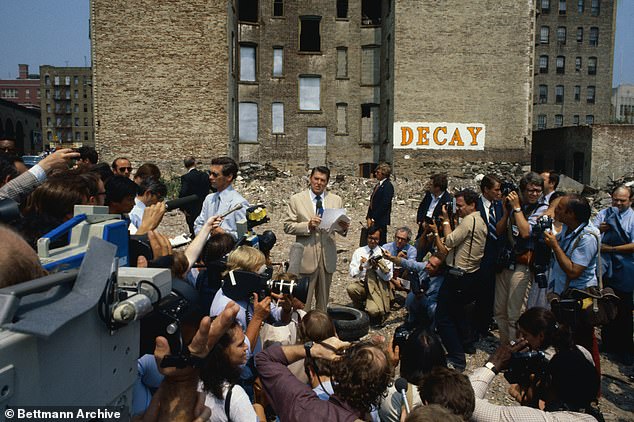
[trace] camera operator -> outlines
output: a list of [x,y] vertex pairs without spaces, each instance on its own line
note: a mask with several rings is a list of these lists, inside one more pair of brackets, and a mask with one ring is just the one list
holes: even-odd
[[438,304],[436,312],[436,318],[438,330],[448,353],[448,361],[458,370],[463,371],[466,365],[465,351],[475,352],[473,345],[474,337],[464,307],[475,300],[477,290],[480,286],[478,280],[479,265],[484,253],[488,227],[476,209],[478,197],[477,193],[471,190],[463,190],[456,194],[456,208],[461,221],[453,231],[450,223],[447,207],[443,204],[442,211],[442,227],[444,234],[444,240],[437,235],[438,228],[432,225],[438,251],[447,255],[446,262],[449,268],[438,294]]
[[633,324],[631,316],[633,308],[634,272],[634,211],[632,207],[633,192],[631,187],[625,186],[618,186],[612,193],[612,207],[601,210],[592,223],[601,231],[601,252],[603,281],[614,290],[615,294],[619,297],[616,318],[602,329],[602,343],[606,351],[615,352],[623,363],[631,365],[634,359]]
[[534,277],[531,267],[534,262],[535,250],[537,243],[537,230],[534,229],[540,216],[546,211],[547,205],[539,202],[543,189],[543,180],[541,176],[533,171],[524,175],[520,181],[519,192],[515,190],[508,193],[504,200],[506,207],[510,207],[512,213],[508,219],[510,247],[505,250],[504,259],[499,264],[504,267],[496,276],[494,308],[494,317],[499,327],[500,341],[504,345],[516,337],[515,324],[527,299],[528,293],[528,288]]
[[432,231],[431,226],[436,225],[435,221],[440,218],[442,211],[442,206],[452,202],[452,196],[447,190],[448,185],[447,176],[443,174],[436,174],[431,176],[430,180],[427,186],[427,190],[423,199],[419,205],[417,212],[417,223],[419,227],[416,237],[417,242],[416,247],[418,252],[417,259],[419,261],[429,252],[433,249],[434,245],[433,239],[429,240],[428,235],[431,236]]
[[[393,242],[387,243],[382,246],[383,250],[390,253],[390,255],[411,260],[416,260],[417,252],[415,247],[409,244],[412,236],[412,233],[408,226],[403,226],[396,230]],[[397,275],[397,271],[394,271],[393,277],[390,281],[392,290],[405,290],[398,279]],[[407,270],[405,273],[399,275],[403,278],[407,277]],[[393,291],[391,296],[393,300]]]
[[407,322],[415,325],[428,326],[435,329],[436,325],[435,321],[438,293],[445,278],[444,257],[442,254],[437,253],[431,256],[428,261],[421,263],[410,258],[406,259],[402,257],[393,255],[386,250],[384,253],[384,257],[396,265],[410,272],[415,279],[410,281],[410,290],[408,293],[405,304],[408,311]]
[[[440,338],[434,334],[421,327],[413,328],[402,326],[397,328],[394,336],[387,350],[394,367],[400,363],[400,374],[408,383],[406,394],[409,408],[422,404],[419,394],[416,394],[417,388],[423,379],[424,375],[430,372],[436,366],[446,367],[446,358]],[[384,422],[399,422],[404,411],[403,395],[394,385],[390,385],[387,390],[387,395],[381,401],[379,412],[380,420]]]
[[[597,286],[596,268],[599,249],[599,230],[590,223],[591,208],[587,200],[579,195],[569,193],[560,200],[555,210],[555,216],[557,220],[563,223],[562,230],[559,234],[555,235],[548,231],[544,232],[544,238],[547,246],[551,248],[555,257],[551,262],[550,284],[555,294],[565,297],[568,289],[575,289],[584,290],[593,286]],[[600,363],[597,342],[594,332],[594,328],[581,318],[577,318],[577,322],[573,328],[575,342],[591,351],[598,372],[600,373]]]
[[[369,420],[371,411],[378,403],[392,379],[393,369],[390,361],[383,348],[370,342],[360,342],[350,346],[334,336],[322,342],[308,342],[303,345],[283,346],[272,346],[257,355],[255,359],[262,383],[273,407],[281,421],[353,421],[357,419]],[[288,369],[287,365],[305,358],[316,358],[330,361],[334,393],[328,400],[321,400],[310,386],[297,379]]]
[[353,254],[349,267],[349,275],[355,280],[347,286],[347,292],[356,308],[367,312],[374,323],[381,323],[390,311],[390,289],[389,282],[392,278],[393,264],[383,258],[383,251],[378,245],[380,238],[380,229],[375,226],[368,228],[367,245],[359,248]]
[[129,214],[130,222],[129,230],[131,234],[137,233],[137,229],[141,227],[141,225],[146,207],[158,204],[162,208],[164,208],[164,198],[167,193],[167,188],[165,184],[151,177],[141,180],[139,186],[138,193],[135,199],[135,205]]
[[496,422],[501,420],[516,421],[556,421],[560,422],[569,421],[596,421],[600,414],[592,406],[599,383],[599,379],[592,365],[579,350],[564,350],[556,354],[546,365],[544,378],[537,393],[539,398],[539,408],[524,406],[507,406],[491,404],[484,398],[491,383],[497,374],[508,367],[513,358],[513,354],[526,350],[529,343],[523,339],[512,345],[508,344],[501,344],[483,367],[475,369],[469,378],[476,397],[475,408],[471,420],[477,422]]

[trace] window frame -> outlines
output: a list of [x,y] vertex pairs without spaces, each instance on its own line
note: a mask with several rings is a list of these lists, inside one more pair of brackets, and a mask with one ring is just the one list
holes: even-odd
[[[238,104],[238,142],[242,144],[258,144],[259,134],[259,106],[257,102],[249,101],[240,101]],[[244,124],[248,123],[247,121],[242,119],[242,115],[241,110],[242,105],[251,105],[255,106],[255,140],[247,139],[242,137],[244,131],[239,130],[244,122]]]
[[540,44],[549,44],[549,26],[543,24],[540,28]]
[[[282,46],[273,46],[272,49],[272,56],[273,54],[272,61],[272,68],[271,70],[272,78],[283,78],[284,76],[284,47]],[[281,53],[280,63],[281,69],[279,74],[276,74],[275,68],[276,66],[276,51],[280,51]]]
[[[310,75],[299,75],[298,88],[298,111],[302,113],[322,113],[321,92],[321,75]],[[309,80],[318,80],[318,108],[302,108],[302,80],[308,81]],[[309,99],[305,98],[304,104]],[[308,87],[304,87],[305,91]]]
[[[298,46],[298,53],[303,54],[322,54],[321,26],[322,16],[314,15],[299,15]],[[306,26],[304,22],[310,22],[317,22],[317,38],[319,45],[319,50],[302,50],[302,32]],[[306,37],[309,35],[305,35]]]
[[[239,43],[238,54],[239,59],[238,62],[238,83],[249,83],[253,84],[258,82],[258,51],[257,44],[248,42]],[[243,50],[247,49],[253,49],[253,79],[243,79],[243,63],[244,59],[243,54]]]

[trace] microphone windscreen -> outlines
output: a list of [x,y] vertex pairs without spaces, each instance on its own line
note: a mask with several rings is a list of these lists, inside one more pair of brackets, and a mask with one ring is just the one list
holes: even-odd
[[291,245],[289,255],[289,263],[288,272],[299,276],[301,269],[301,264],[303,256],[304,246],[300,243],[296,242]]
[[401,377],[402,378],[398,378],[395,382],[395,388],[400,392],[404,390],[405,391],[407,391],[408,387],[408,383],[407,380]]

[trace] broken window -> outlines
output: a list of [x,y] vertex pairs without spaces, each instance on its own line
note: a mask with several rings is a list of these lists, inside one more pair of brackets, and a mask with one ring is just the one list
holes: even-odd
[[253,45],[248,45],[240,44],[240,81],[256,81],[256,47]]
[[381,25],[381,0],[362,0],[362,25]]
[[347,19],[348,17],[348,0],[337,0],[336,6],[337,10],[337,18],[340,19]]
[[321,17],[317,16],[302,16],[300,19],[300,46],[299,50],[302,52],[321,52],[320,23]]
[[361,104],[361,143],[376,143],[379,139],[379,104],[365,103],[367,104]]
[[347,72],[348,68],[347,47],[337,47],[337,59],[336,78],[347,78],[348,74]]
[[283,103],[279,102],[273,102],[272,105],[272,133],[276,134],[277,133],[284,133],[284,107]]
[[576,72],[580,72],[582,67],[582,58],[580,57],[576,57],[575,60],[575,70]]
[[284,7],[283,0],[273,0],[273,16],[278,17],[282,17],[284,14]]
[[320,76],[300,76],[299,81],[299,102],[300,110],[307,111],[320,111]]
[[238,17],[239,21],[253,23],[258,23],[258,0],[240,0],[238,3]]
[[380,46],[363,46],[362,49],[361,72],[361,85],[378,85],[380,82]]
[[239,119],[238,129],[239,133],[239,142],[257,142],[258,138],[258,103],[240,102],[238,111]]

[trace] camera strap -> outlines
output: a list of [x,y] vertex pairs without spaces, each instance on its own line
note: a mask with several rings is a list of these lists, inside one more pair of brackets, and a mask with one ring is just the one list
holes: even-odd
[[224,409],[227,420],[227,422],[232,422],[230,415],[231,402],[232,394],[232,390],[234,386],[233,384],[230,384],[226,395],[225,398]]

